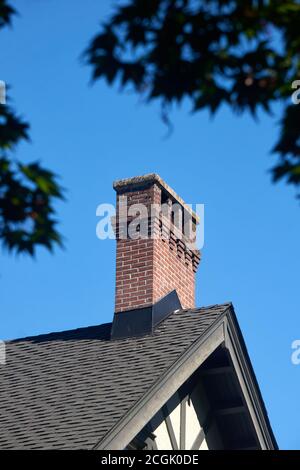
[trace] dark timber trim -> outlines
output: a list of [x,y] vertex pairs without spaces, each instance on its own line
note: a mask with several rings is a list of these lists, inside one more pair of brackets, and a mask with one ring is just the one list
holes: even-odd
[[195,440],[192,446],[191,450],[199,450],[199,449],[205,438],[205,434],[203,429],[201,429],[198,434],[198,435]]
[[243,392],[243,396],[256,432],[259,445],[262,449],[278,449],[277,443],[274,436],[269,422],[267,413],[259,388],[250,360],[238,323],[235,316],[233,308],[232,307],[225,320],[227,325],[226,329],[227,333],[225,339],[225,346],[228,350],[233,366],[238,378],[239,383]]
[[186,406],[188,398],[187,397],[183,399],[180,404],[180,450],[185,450],[186,442],[186,423],[187,425],[186,418]]
[[270,425],[264,404],[238,323],[232,306],[230,304],[225,312],[193,343],[191,347],[182,354],[175,362],[129,411],[106,435],[94,448],[99,449],[124,449],[138,433],[167,402],[171,397],[203,363],[220,345],[224,345],[228,351],[235,371],[237,375],[253,425],[260,449],[277,449],[278,447]]
[[206,370],[201,371],[201,376],[214,375],[227,374],[231,374],[234,372],[232,367],[230,366],[224,366],[222,367],[217,367],[209,369],[204,369]]
[[189,378],[212,353],[216,349],[224,342],[224,336],[223,313],[218,321],[214,322],[192,345],[173,365],[148,391],[131,409],[106,435],[93,449],[123,450],[168,400]]
[[162,411],[165,421],[169,437],[171,442],[172,448],[174,450],[179,450],[178,447],[178,445],[173,427],[169,414],[168,409],[164,406],[162,409]]

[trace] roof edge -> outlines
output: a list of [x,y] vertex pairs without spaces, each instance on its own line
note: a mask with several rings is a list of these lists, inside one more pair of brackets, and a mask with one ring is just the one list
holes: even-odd
[[[133,406],[99,442],[95,445],[93,449],[98,450],[123,450],[135,436],[152,417],[178,389],[200,366],[218,346],[225,342],[224,318],[227,311],[232,306],[225,304],[224,311],[220,315],[199,337],[184,353],[180,355],[168,370],[155,382],[141,399],[136,402]],[[205,344],[205,348],[201,347]]]
[[[244,375],[244,379],[248,387],[253,403],[254,410],[257,414],[257,418],[269,448],[273,450],[278,450],[278,444],[273,431],[268,414],[256,375],[253,368],[252,364],[244,338],[235,313],[234,307],[232,305],[227,316],[228,330],[225,340],[225,347],[229,350],[230,356],[235,352],[240,362],[240,366]],[[233,347],[236,351],[231,351]]]
[[268,415],[242,334],[232,303],[223,304],[225,309],[216,320],[199,337],[172,365],[152,386],[145,394],[94,447],[94,449],[111,450],[120,450],[126,447],[139,431],[179,388],[222,343],[231,356],[233,353],[231,341],[238,355],[242,372],[242,377],[249,392],[249,400],[246,406],[252,408],[254,418],[259,429],[263,443],[266,449],[278,450],[278,445],[272,429]]

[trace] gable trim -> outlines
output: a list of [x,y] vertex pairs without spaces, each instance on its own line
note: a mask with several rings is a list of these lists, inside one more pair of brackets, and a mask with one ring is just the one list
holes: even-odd
[[212,353],[217,347],[224,343],[225,339],[224,318],[226,310],[193,344],[160,378],[136,404],[122,418],[104,437],[94,448],[98,450],[123,450],[147,423],[183,384],[201,365]]
[[172,396],[189,378],[217,348],[221,345],[227,349],[244,396],[245,405],[249,412],[259,446],[263,449],[278,449],[277,443],[272,431],[268,416],[241,332],[232,305],[228,307],[220,316],[173,364],[146,393],[115,425],[93,449],[105,450],[123,450],[152,418],[167,402]]
[[240,385],[243,392],[243,396],[245,400],[245,404],[250,414],[253,425],[255,429],[258,440],[262,450],[278,449],[277,443],[270,425],[267,412],[251,363],[235,314],[232,307],[225,321],[227,324],[225,339],[225,346],[229,353],[232,362]]

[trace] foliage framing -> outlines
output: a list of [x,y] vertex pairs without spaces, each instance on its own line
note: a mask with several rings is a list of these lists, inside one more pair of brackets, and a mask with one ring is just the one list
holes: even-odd
[[[56,228],[56,222],[54,215],[53,202],[55,198],[62,198],[62,190],[56,182],[56,176],[50,171],[44,168],[37,162],[25,165],[13,157],[13,151],[19,142],[29,139],[28,131],[30,126],[13,112],[8,104],[0,104],[0,240],[4,247],[11,251],[19,253],[26,253],[33,256],[38,245],[42,245],[51,251],[55,244],[62,244],[61,237]],[[0,0],[0,29],[10,24],[12,16],[17,12],[7,4],[6,0]]]
[[270,114],[273,102],[282,102],[284,108],[279,139],[273,149],[279,158],[272,171],[274,182],[283,178],[290,184],[300,186],[300,106],[291,103],[292,82],[300,77],[299,55],[300,49],[300,1],[283,0],[132,0],[116,8],[115,12],[101,27],[101,32],[94,37],[85,53],[87,61],[93,68],[93,81],[103,77],[111,84],[118,79],[122,86],[131,85],[135,91],[150,100],[160,99],[163,110],[168,110],[171,104],[189,97],[193,111],[208,109],[214,114],[222,104],[227,104],[236,114],[248,111],[255,116],[259,107]]

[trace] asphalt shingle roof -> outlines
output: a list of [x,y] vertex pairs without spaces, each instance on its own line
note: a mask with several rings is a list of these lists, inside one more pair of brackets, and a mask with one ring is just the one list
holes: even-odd
[[97,326],[21,339],[7,342],[6,349],[7,360],[6,365],[0,365],[0,449],[14,448],[23,449],[92,449],[105,435],[160,377],[219,317],[230,305],[225,304],[198,309],[178,311],[172,314],[157,327],[154,334],[148,336],[111,341],[110,337],[111,323]]

